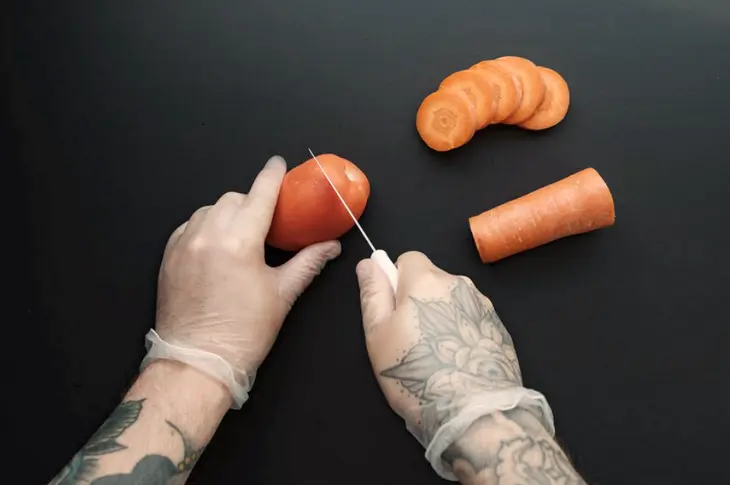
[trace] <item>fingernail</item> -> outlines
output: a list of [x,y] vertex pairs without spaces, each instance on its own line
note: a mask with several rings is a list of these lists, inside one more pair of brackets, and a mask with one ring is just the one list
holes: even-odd
[[370,277],[372,273],[372,265],[370,261],[366,259],[359,262],[356,267],[356,274],[360,282],[364,281]]
[[278,165],[286,167],[286,162],[283,157],[276,155],[275,155],[268,160],[264,168],[274,168]]

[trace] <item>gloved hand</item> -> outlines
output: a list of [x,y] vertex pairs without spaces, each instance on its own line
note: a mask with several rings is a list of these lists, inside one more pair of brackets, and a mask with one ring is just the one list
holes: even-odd
[[424,254],[413,252],[401,255],[397,262],[399,276],[398,293],[394,295],[386,275],[371,259],[360,261],[357,267],[367,348],[375,374],[391,408],[405,420],[407,428],[426,449],[426,457],[442,478],[456,481],[456,476],[441,456],[476,420],[488,414],[520,407],[532,413],[550,434],[554,435],[553,416],[545,398],[538,392],[523,387],[520,368],[512,339],[494,309],[490,300],[479,292],[468,278],[449,274],[438,268]]
[[272,347],[282,323],[295,301],[329,260],[339,256],[341,246],[336,240],[306,247],[281,267],[269,267],[264,261],[264,246],[287,165],[281,157],[273,157],[258,175],[248,194],[226,193],[214,205],[198,209],[187,222],[174,231],[167,244],[159,274],[156,328],[148,333],[148,353],[142,364],[143,368],[154,359],[165,358],[182,361],[218,379],[228,386],[233,396],[233,408],[238,409],[246,400],[257,369]]

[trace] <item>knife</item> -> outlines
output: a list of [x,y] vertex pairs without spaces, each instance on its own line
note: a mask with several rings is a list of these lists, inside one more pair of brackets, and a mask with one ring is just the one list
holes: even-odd
[[385,273],[389,281],[395,295],[397,293],[398,271],[396,267],[385,251],[377,249],[375,247],[354,215],[319,161],[310,148],[309,152],[317,164],[332,188],[345,208],[359,230],[372,250],[371,258]]

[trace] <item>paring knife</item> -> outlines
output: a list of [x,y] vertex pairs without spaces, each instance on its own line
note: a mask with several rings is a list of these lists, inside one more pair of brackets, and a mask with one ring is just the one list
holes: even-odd
[[372,250],[371,258],[384,272],[387,276],[393,290],[394,294],[397,292],[398,272],[396,267],[385,251],[381,250],[377,250],[354,215],[319,161],[310,148],[309,152],[317,164],[332,188],[345,208],[359,230]]

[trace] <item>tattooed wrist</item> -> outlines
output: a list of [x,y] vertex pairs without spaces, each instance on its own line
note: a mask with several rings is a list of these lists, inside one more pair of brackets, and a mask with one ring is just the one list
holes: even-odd
[[171,422],[165,421],[172,431],[177,434],[183,446],[183,455],[176,461],[167,456],[156,454],[147,454],[136,463],[130,472],[107,474],[100,472],[99,460],[103,457],[128,450],[128,446],[120,443],[128,429],[137,423],[144,405],[144,399],[123,402],[110,416],[89,441],[72,459],[50,483],[50,485],[74,485],[78,484],[105,485],[133,485],[138,483],[168,485],[173,478],[191,470],[204,450],[195,448],[180,428]]
[[230,394],[223,386],[192,368],[174,361],[159,361],[148,366],[131,387],[125,398],[88,442],[50,483],[54,485],[179,485],[185,481],[230,405]]
[[577,473],[567,457],[540,422],[532,413],[522,409],[515,409],[504,412],[497,412],[479,419],[442,455],[443,460],[449,464],[460,481],[466,485],[509,485],[513,484],[528,485],[585,485],[584,481]]

